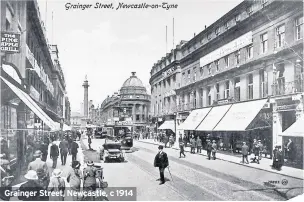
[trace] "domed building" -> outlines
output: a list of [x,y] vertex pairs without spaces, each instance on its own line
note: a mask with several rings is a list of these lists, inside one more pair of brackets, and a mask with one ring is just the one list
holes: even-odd
[[119,92],[115,92],[112,96],[108,96],[103,102],[100,107],[99,112],[101,118],[101,124],[108,128],[108,133],[116,135],[123,132],[142,132],[146,131],[149,125],[149,121],[150,103],[151,97],[148,93],[141,80],[136,76],[136,72],[132,72],[132,74],[123,84]]

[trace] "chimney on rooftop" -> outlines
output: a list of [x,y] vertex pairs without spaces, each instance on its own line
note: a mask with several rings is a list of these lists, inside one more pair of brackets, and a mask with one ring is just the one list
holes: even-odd
[[131,72],[133,77],[134,75],[135,77],[136,72]]
[[207,27],[207,25],[205,25],[205,30]]

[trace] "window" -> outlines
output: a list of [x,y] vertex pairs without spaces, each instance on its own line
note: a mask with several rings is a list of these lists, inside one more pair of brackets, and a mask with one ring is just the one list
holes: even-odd
[[213,63],[215,63],[216,70],[218,73],[219,69],[219,60],[217,60]]
[[204,68],[202,67],[200,67],[200,76],[203,77],[204,73]]
[[220,100],[220,86],[218,82],[216,85],[216,99],[219,100]]
[[219,27],[216,27],[215,29],[215,33],[217,36],[220,32],[220,31]]
[[298,39],[296,40],[303,39],[303,16],[300,16],[302,17],[298,17],[295,21],[296,29],[296,39]]
[[163,82],[163,87],[165,91],[166,88],[166,79],[164,79]]
[[186,83],[186,79],[185,72],[182,73],[183,83],[185,84]]
[[238,15],[235,15],[235,21],[236,23],[240,21],[240,14],[236,14]]
[[247,13],[250,17],[252,15],[253,11],[253,5],[251,5],[248,7],[247,7],[246,11],[247,9]]
[[267,96],[267,86],[265,76],[267,79],[267,77],[266,73],[264,69],[263,69],[259,71],[260,83],[260,98],[263,98]]
[[196,67],[194,67],[193,70],[193,81],[196,81]]
[[211,76],[212,71],[211,70],[211,64],[208,64],[207,67],[209,76],[210,74]]
[[276,48],[282,47],[285,43],[285,25],[280,25],[280,26],[276,28],[276,36],[275,38],[276,42],[275,44]]
[[240,50],[239,50],[235,52],[235,57],[237,66],[239,63],[240,65]]
[[264,8],[267,4],[268,0],[262,0],[262,8]]
[[224,26],[226,30],[229,29],[229,21],[226,21],[224,24]]
[[207,103],[209,107],[211,104],[211,88],[210,85],[207,89]]
[[251,45],[247,47],[247,58],[250,59],[253,57],[253,46]]
[[226,68],[230,67],[229,66],[229,55],[228,55],[224,57],[225,65]]
[[170,88],[171,84],[171,77],[169,77],[167,81],[168,83],[168,88]]
[[136,115],[136,121],[139,121],[140,119],[140,115]]
[[240,101],[240,79],[238,76],[236,79],[235,77],[234,84],[235,84],[234,87],[234,97],[235,101]]
[[248,98],[249,100],[253,99],[253,76],[254,75],[250,74],[248,76]]
[[224,97],[226,99],[230,97],[230,81],[229,80],[225,82],[225,86]]
[[210,40],[211,40],[211,33],[208,33],[207,35],[207,39]]
[[191,72],[192,71],[188,70],[188,81],[190,84],[191,80],[191,75],[190,77]]
[[266,53],[268,49],[268,35],[269,34],[265,33],[260,36],[261,42],[261,49],[262,53]]

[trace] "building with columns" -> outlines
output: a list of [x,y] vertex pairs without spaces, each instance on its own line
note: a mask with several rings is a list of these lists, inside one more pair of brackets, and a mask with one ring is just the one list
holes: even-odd
[[[177,52],[181,53],[173,61],[167,56],[152,67],[150,83],[152,87],[151,106],[153,117],[165,116],[168,109],[171,114],[175,113],[179,119],[185,120],[180,127],[186,134],[191,134],[205,138],[208,134],[218,142],[223,142],[227,148],[237,149],[242,141],[252,142],[254,138],[261,139],[263,144],[267,147],[267,153],[271,155],[273,147],[278,144],[287,144],[280,134],[298,119],[303,113],[303,3],[299,1],[289,1],[283,2],[269,0],[261,1],[243,1],[238,5],[215,22],[181,46],[177,46],[171,53]],[[179,68],[173,71],[178,76],[178,87],[174,89],[176,109],[171,109],[172,104],[168,105],[166,92],[167,84],[162,76],[176,64]],[[301,152],[303,140],[294,137],[294,142],[299,142],[297,146]],[[233,122],[240,125],[244,122],[242,127],[234,126]]]
[[150,95],[148,95],[146,89],[143,84],[141,80],[137,77],[135,72],[132,72],[132,74],[123,84],[119,92],[115,92],[111,97],[109,96],[104,100],[100,107],[98,111],[100,118],[100,123],[106,127],[113,128],[114,133],[117,134],[122,130],[125,132],[142,131],[146,131],[150,119],[149,115],[150,105]]

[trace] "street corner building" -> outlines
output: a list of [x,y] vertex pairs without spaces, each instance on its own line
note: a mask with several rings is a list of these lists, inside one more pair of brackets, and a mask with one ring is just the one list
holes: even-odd
[[[1,87],[1,160],[6,160],[10,162],[10,173],[5,172],[7,175],[14,176],[14,183],[20,182],[19,176],[24,174],[30,161],[32,161],[35,150],[41,150],[43,144],[49,145],[48,141],[50,136],[56,136],[63,127],[70,124],[70,103],[66,93],[66,87],[64,75],[59,60],[59,53],[57,45],[50,44],[46,36],[45,24],[41,20],[37,0],[21,1],[0,1],[1,15],[1,36],[6,33],[13,35],[20,36],[18,50],[14,52],[8,52],[1,46]],[[4,177],[2,173],[1,179]]]
[[[303,168],[303,133],[282,133],[303,116],[303,92],[304,88],[303,77],[303,1],[282,1],[264,0],[262,1],[244,1],[231,10],[201,32],[188,41],[182,41],[172,50],[154,64],[150,72],[151,98],[151,108],[152,120],[156,125],[156,129],[172,130],[176,134],[176,140],[181,133],[189,141],[192,136],[201,138],[205,149],[207,139],[215,140],[221,150],[237,154],[241,149],[243,140],[251,147],[254,139],[260,140],[264,146],[263,152],[268,158],[272,158],[272,151],[277,144],[285,148],[290,138],[295,145],[294,157],[290,164],[292,166]],[[287,151],[284,156],[288,158]]]
[[148,93],[141,80],[136,76],[136,72],[132,72],[132,74],[123,84],[119,91],[120,92],[115,92],[112,96],[108,96],[97,109],[95,109],[93,120],[93,123],[97,123],[96,122],[106,128],[108,134],[113,135],[125,134],[129,132],[145,132],[148,130],[150,123],[150,101],[151,97]]

